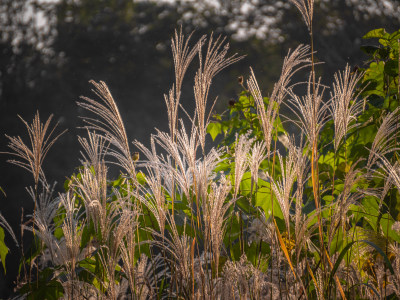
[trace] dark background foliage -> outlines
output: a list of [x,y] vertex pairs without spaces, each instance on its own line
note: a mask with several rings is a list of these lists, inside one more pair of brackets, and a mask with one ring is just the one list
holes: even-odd
[[[170,52],[170,38],[176,28],[181,25],[186,33],[196,30],[193,41],[202,34],[214,32],[228,37],[232,53],[247,54],[246,58],[239,63],[220,74],[214,83],[212,97],[220,95],[216,110],[222,112],[227,107],[229,99],[235,99],[242,88],[237,84],[237,77],[241,75],[248,76],[249,66],[254,68],[263,91],[267,94],[280,72],[281,62],[288,49],[308,41],[308,34],[297,11],[285,1],[246,1],[242,0],[226,1],[201,1],[194,5],[192,1],[178,1],[171,3],[159,1],[97,0],[28,1],[24,0],[0,0],[0,151],[7,151],[5,134],[26,136],[24,127],[17,115],[30,122],[38,109],[43,120],[53,113],[60,130],[68,129],[49,153],[44,165],[47,177],[58,182],[57,191],[61,191],[66,176],[70,175],[79,164],[79,148],[76,135],[85,133],[76,127],[83,125],[78,116],[85,114],[75,104],[80,95],[91,96],[89,79],[102,80],[108,84],[118,104],[131,140],[138,139],[146,145],[155,128],[167,130],[167,118],[163,96],[168,90],[173,80],[172,56]],[[318,71],[328,83],[335,72],[347,63],[361,66],[366,58],[360,51],[361,37],[371,29],[384,27],[390,32],[398,29],[400,24],[398,2],[377,0],[349,1],[344,0],[326,1],[316,1],[315,16],[315,45],[318,59],[326,63]],[[7,197],[0,195],[0,210],[20,237],[21,212],[26,220],[34,205],[24,187],[32,185],[33,181],[28,173],[7,163],[8,156],[3,153],[0,157],[0,186],[5,190]],[[9,297],[16,279],[21,249],[16,248],[11,239],[7,236],[6,241],[12,252],[7,258],[7,275],[0,269],[0,297]],[[194,108],[191,94],[193,69],[187,76],[184,88],[183,106],[190,112]],[[26,233],[25,240],[29,243],[29,237]]]

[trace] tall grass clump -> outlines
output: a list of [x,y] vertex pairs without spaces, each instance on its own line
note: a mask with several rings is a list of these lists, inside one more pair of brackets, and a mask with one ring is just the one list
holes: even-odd
[[[248,80],[239,80],[244,90],[226,114],[211,116],[215,101],[210,101],[209,92],[214,78],[220,71],[243,58],[236,54],[228,56],[229,46],[222,37],[203,36],[195,44],[179,30],[172,37],[172,50],[175,67],[175,81],[164,98],[167,109],[169,132],[157,131],[150,136],[149,148],[139,141],[130,142],[116,103],[106,83],[91,81],[96,98],[84,97],[77,104],[92,114],[84,119],[87,136],[78,138],[82,148],[81,165],[65,184],[65,192],[55,195],[41,167],[43,159],[58,136],[51,140],[52,131],[47,135],[50,119],[44,125],[36,115],[32,126],[27,125],[31,146],[26,145],[20,137],[8,137],[10,152],[19,159],[10,161],[29,170],[34,176],[34,187],[27,188],[35,203],[32,219],[23,227],[35,233],[33,245],[24,254],[18,292],[29,299],[297,299],[379,299],[400,297],[400,228],[398,204],[400,199],[399,127],[399,45],[400,31],[390,34],[383,29],[371,30],[364,38],[378,38],[381,45],[363,49],[372,58],[367,68],[351,71],[350,65],[338,71],[330,88],[315,76],[316,63],[312,28],[314,1],[292,1],[303,17],[309,31],[311,46],[300,45],[284,57],[281,75],[268,96],[262,91],[252,68]],[[185,112],[180,103],[183,77],[196,56],[199,66],[194,77],[194,112]],[[110,179],[108,169],[112,163],[121,170],[119,178]],[[305,74],[308,82],[294,82],[297,73]],[[223,140],[218,144],[211,142],[219,134]],[[293,123],[296,129],[289,132],[287,123]]]

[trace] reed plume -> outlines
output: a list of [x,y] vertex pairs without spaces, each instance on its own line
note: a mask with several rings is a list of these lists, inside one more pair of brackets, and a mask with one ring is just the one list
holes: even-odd
[[247,156],[249,152],[251,145],[255,140],[248,137],[249,133],[243,135],[237,136],[236,134],[236,141],[234,157],[235,157],[235,162],[234,185],[234,197],[235,199],[239,192],[240,184],[241,180],[245,172],[248,167],[248,163]]
[[205,36],[202,36],[196,44],[191,50],[189,44],[193,31],[186,39],[182,32],[182,28],[181,26],[179,33],[175,30],[174,38],[171,38],[171,46],[173,57],[175,72],[175,85],[173,85],[168,94],[163,96],[166,103],[169,123],[170,135],[173,140],[177,129],[178,121],[178,109],[180,104],[182,81],[183,83],[184,76],[191,62],[195,56],[201,49]]
[[12,229],[12,228],[7,221],[4,216],[0,213],[0,227],[5,229],[11,236],[16,245],[18,246],[18,242],[14,232]]
[[95,87],[92,90],[101,101],[97,101],[87,97],[81,96],[82,102],[76,102],[79,106],[95,114],[100,119],[85,117],[83,119],[88,130],[94,130],[101,133],[108,142],[116,148],[112,148],[108,149],[108,154],[117,160],[116,164],[122,167],[129,174],[131,179],[135,180],[135,174],[136,174],[134,162],[132,159],[129,143],[123,121],[118,108],[112,96],[110,91],[105,83],[101,81],[97,83],[91,79],[90,83]]
[[[305,178],[303,173],[306,168],[307,158],[303,153],[303,147],[296,147],[293,140],[289,138],[287,154],[284,161],[282,156],[279,152],[278,155],[281,172],[281,176],[280,180],[273,179],[272,175],[268,175],[271,182],[271,187],[273,192],[277,199],[284,217],[287,231],[290,237],[291,218],[292,204],[295,199],[297,205],[301,205],[302,197],[302,188],[299,184],[303,182]],[[294,192],[294,186],[298,176],[302,182],[297,185],[297,193]],[[297,198],[294,198],[295,194]],[[301,208],[297,208],[298,211]]]
[[251,73],[250,77],[247,81],[248,88],[255,101],[257,109],[257,113],[260,119],[260,124],[264,135],[264,139],[267,149],[267,153],[269,153],[271,146],[272,134],[274,123],[278,114],[281,103],[285,100],[289,90],[292,88],[291,81],[293,75],[304,68],[309,66],[311,62],[309,55],[309,46],[300,45],[292,52],[290,50],[284,60],[280,77],[277,83],[275,83],[272,93],[268,100],[267,108],[265,108],[264,101],[253,70],[250,68]]
[[314,7],[314,0],[289,0],[290,2],[294,4],[301,14],[306,25],[310,33],[312,30],[312,26]]
[[248,156],[248,163],[251,173],[252,178],[251,187],[251,192],[253,191],[253,187],[254,183],[257,187],[259,174],[259,170],[261,163],[269,156],[266,152],[266,145],[264,141],[260,141],[262,142],[255,142],[252,148],[251,147],[251,152]]
[[23,118],[19,117],[24,124],[28,132],[29,138],[29,144],[25,143],[20,136],[14,137],[6,135],[9,141],[8,146],[12,151],[7,153],[16,157],[16,159],[9,160],[7,161],[25,169],[32,173],[36,187],[40,181],[46,184],[46,179],[42,167],[43,162],[49,150],[61,135],[67,131],[65,130],[52,138],[52,136],[57,126],[57,124],[51,129],[50,125],[53,115],[51,115],[44,124],[40,120],[39,112],[37,112],[30,126]]
[[94,132],[87,131],[88,137],[89,138],[85,138],[78,136],[78,140],[82,147],[84,152],[81,151],[82,160],[80,161],[82,165],[89,164],[89,166],[93,166],[95,173],[100,173],[101,165],[104,163],[105,155],[107,151],[107,142],[102,136],[97,134]]
[[226,200],[231,189],[230,182],[223,175],[218,183],[212,183],[210,191],[207,198],[203,202],[203,218],[205,223],[204,234],[206,241],[211,241],[213,256],[216,268],[217,268],[216,277],[218,277],[218,271],[221,248],[223,244],[223,239],[225,235],[226,227],[226,214],[228,209],[229,209],[236,199]]
[[398,113],[400,108],[396,108],[393,112],[388,113],[387,115],[383,117],[382,122],[376,134],[371,147],[370,152],[368,159],[368,167],[372,167],[378,161],[380,157],[384,157],[384,156],[393,152],[400,149],[397,142],[400,134],[398,122]]
[[300,97],[293,92],[293,90],[289,90],[290,98],[287,105],[290,110],[296,115],[297,119],[292,121],[302,130],[311,145],[316,145],[318,142],[319,133],[325,124],[329,119],[327,112],[331,101],[324,101],[323,98],[325,87],[318,82],[315,93],[314,95],[311,90],[311,77],[308,83],[307,94],[304,96]]
[[73,177],[70,187],[79,195],[85,209],[88,221],[93,221],[95,225],[95,230],[104,231],[106,228],[106,220],[107,184],[107,168],[104,163],[100,165],[97,173],[94,173],[90,168],[90,166],[83,166],[80,172],[80,179]]
[[[196,106],[194,118],[198,121],[198,131],[200,144],[204,152],[206,131],[212,109],[212,107],[207,117],[206,114],[206,109],[209,91],[213,79],[220,71],[243,58],[243,56],[238,56],[235,54],[227,58],[226,57],[229,48],[229,44],[224,45],[225,38],[218,37],[214,42],[213,37],[212,34],[209,39],[206,54],[203,61],[203,56],[201,50],[202,42],[197,45],[199,49],[198,53],[200,65],[196,73],[194,83],[194,95]],[[215,105],[215,100],[213,106]]]
[[331,113],[334,124],[335,131],[334,142],[335,151],[337,151],[340,145],[341,141],[345,138],[348,131],[359,126],[356,122],[357,117],[362,111],[363,101],[358,100],[359,95],[361,94],[362,90],[358,91],[355,95],[357,84],[364,75],[362,72],[352,74],[349,65],[347,65],[344,71],[336,73],[334,77],[335,81],[333,84],[333,93],[331,93],[331,105],[329,109]]

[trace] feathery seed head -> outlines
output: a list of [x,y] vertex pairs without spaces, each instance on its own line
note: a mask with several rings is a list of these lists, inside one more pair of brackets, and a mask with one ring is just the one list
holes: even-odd
[[301,14],[306,25],[310,33],[312,29],[313,14],[314,4],[314,0],[288,0],[295,5]]
[[24,124],[28,132],[30,143],[30,145],[25,144],[20,136],[14,137],[6,136],[9,140],[8,147],[13,151],[7,153],[17,157],[17,159],[9,160],[7,161],[21,167],[31,172],[34,178],[35,185],[38,185],[39,180],[46,184],[45,176],[42,167],[43,162],[49,150],[56,141],[66,130],[54,137],[52,137],[53,133],[57,126],[57,124],[50,130],[50,125],[53,115],[51,115],[44,124],[40,122],[39,112],[37,112],[30,126],[23,118],[19,117]]

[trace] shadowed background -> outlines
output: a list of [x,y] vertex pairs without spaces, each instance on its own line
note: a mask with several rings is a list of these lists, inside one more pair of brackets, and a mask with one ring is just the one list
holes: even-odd
[[[69,129],[50,151],[44,163],[44,169],[49,181],[57,181],[56,190],[62,192],[64,179],[71,175],[79,164],[79,146],[76,134],[85,135],[79,116],[86,114],[75,104],[80,95],[92,97],[90,79],[106,81],[118,105],[131,140],[136,139],[148,145],[150,134],[155,132],[154,127],[167,131],[167,117],[163,95],[167,93],[174,79],[170,40],[174,30],[181,25],[185,34],[196,30],[192,39],[193,44],[203,34],[226,35],[231,47],[230,54],[247,55],[245,59],[223,71],[214,82],[210,99],[219,95],[216,110],[222,113],[227,107],[230,99],[235,99],[241,90],[236,78],[242,75],[246,78],[252,65],[264,95],[267,95],[280,73],[281,63],[289,48],[294,48],[300,43],[308,43],[308,33],[296,9],[285,1],[260,0],[146,1],[118,0],[0,0],[0,152],[8,151],[5,133],[11,136],[20,135],[27,141],[26,131],[17,114],[30,123],[37,109],[43,121],[54,113],[54,123],[59,122],[58,131]],[[399,0],[316,0],[314,27],[316,58],[326,63],[316,71],[323,77],[323,82],[329,83],[335,71],[344,68],[345,64],[362,66],[366,58],[360,50],[363,35],[372,29],[383,27],[390,32],[400,28],[400,17]],[[0,154],[0,184],[7,196],[0,195],[0,211],[10,223],[19,239],[22,208],[24,213],[23,222],[27,220],[34,206],[25,188],[34,184],[32,176],[22,169],[5,162],[11,156]],[[12,240],[6,232],[6,243],[12,251],[7,257],[7,275],[0,267],[0,298],[10,297],[16,279],[21,250],[14,245]],[[194,68],[189,70],[183,85],[182,103],[188,112],[192,112],[194,107],[192,87]],[[25,250],[29,245],[30,235],[25,233]]]

